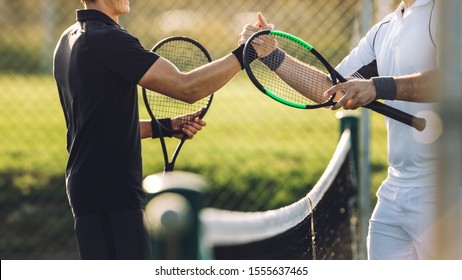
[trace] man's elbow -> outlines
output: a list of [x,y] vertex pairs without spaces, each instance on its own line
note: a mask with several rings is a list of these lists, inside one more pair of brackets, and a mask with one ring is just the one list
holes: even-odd
[[177,92],[177,95],[178,99],[182,101],[187,103],[192,104],[209,95],[209,93],[204,93],[204,89],[188,85],[184,85],[186,86],[182,86]]

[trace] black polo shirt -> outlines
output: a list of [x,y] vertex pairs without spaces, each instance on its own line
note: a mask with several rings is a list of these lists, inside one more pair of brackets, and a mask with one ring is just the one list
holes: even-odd
[[77,10],[77,22],[64,32],[57,45],[54,57],[54,73],[67,126],[67,148],[69,156],[66,172],[66,183],[68,196],[75,216],[144,207],[145,195],[141,187],[142,177],[141,148],[137,93],[137,83],[157,59],[157,55],[143,48],[139,40],[130,34],[104,13],[94,10]]

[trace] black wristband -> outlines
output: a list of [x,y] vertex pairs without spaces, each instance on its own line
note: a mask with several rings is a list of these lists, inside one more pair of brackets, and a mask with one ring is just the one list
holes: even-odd
[[277,48],[267,56],[260,59],[271,71],[275,71],[282,63],[285,57],[285,52],[278,48]]
[[161,136],[160,134],[161,132],[163,137],[172,137],[173,135],[172,123],[170,118],[167,118],[163,119],[159,119],[158,122],[162,125],[159,125],[155,119],[151,120],[152,134],[152,138],[158,138]]
[[376,99],[393,100],[396,98],[397,92],[396,85],[395,81],[393,77],[374,77],[370,79],[373,81],[376,89]]
[[[241,70],[245,69],[244,68],[244,55],[243,53],[245,46],[246,45],[242,44],[240,46],[231,52],[231,53],[235,55],[239,62],[241,66]],[[249,65],[254,60],[256,59],[256,55],[249,57],[250,61],[249,60]],[[255,51],[252,45],[250,45],[250,51],[251,53],[255,53]]]

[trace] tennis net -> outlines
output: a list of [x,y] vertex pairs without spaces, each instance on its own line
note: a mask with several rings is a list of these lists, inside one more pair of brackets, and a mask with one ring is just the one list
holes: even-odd
[[342,134],[334,154],[321,178],[309,193],[300,200],[288,206],[273,210],[258,212],[244,212],[223,210],[214,208],[206,208],[201,211],[200,217],[202,232],[202,238],[201,242],[206,251],[215,259],[256,259],[260,260],[271,259],[355,259],[357,251],[357,204],[355,199],[357,192],[357,182],[351,146],[351,131],[347,128]]

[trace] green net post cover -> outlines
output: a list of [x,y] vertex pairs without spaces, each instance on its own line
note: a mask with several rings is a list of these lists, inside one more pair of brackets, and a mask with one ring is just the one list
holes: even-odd
[[340,135],[347,129],[349,129],[351,133],[351,142],[353,156],[356,172],[359,165],[359,142],[360,118],[358,114],[354,112],[339,111],[336,116],[340,121]]
[[187,172],[179,172],[175,171],[151,175],[146,177],[143,181],[143,188],[148,193],[149,199],[146,208],[146,215],[151,238],[152,253],[154,259],[165,260],[192,260],[201,258],[199,237],[199,220],[198,215],[203,207],[207,183],[205,179],[199,175]]

